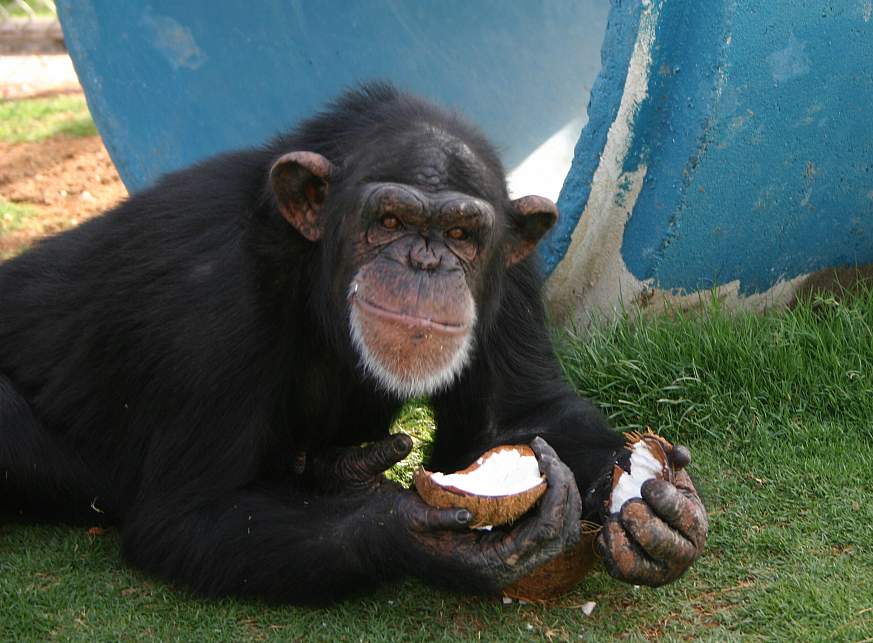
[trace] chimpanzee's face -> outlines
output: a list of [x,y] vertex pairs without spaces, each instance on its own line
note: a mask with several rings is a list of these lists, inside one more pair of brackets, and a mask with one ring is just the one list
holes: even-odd
[[432,393],[449,384],[469,361],[476,316],[476,302],[473,294],[480,268],[491,252],[497,217],[494,206],[483,199],[451,190],[427,192],[415,186],[380,181],[366,185],[360,217],[361,234],[355,249],[358,269],[348,290],[352,338],[367,371],[389,390],[405,397]]
[[465,142],[439,129],[425,125],[389,135],[377,145],[365,145],[362,152],[344,160],[341,183],[332,194],[329,189],[332,166],[325,158],[307,151],[287,154],[275,164],[272,176],[281,211],[311,241],[321,241],[319,214],[323,205],[329,219],[341,221],[324,241],[342,248],[337,265],[326,268],[341,276],[351,338],[364,370],[384,389],[402,398],[435,393],[450,384],[469,362],[474,342],[477,308],[506,268],[527,256],[556,218],[555,204],[538,196],[511,201],[506,197],[503,171],[479,158]]

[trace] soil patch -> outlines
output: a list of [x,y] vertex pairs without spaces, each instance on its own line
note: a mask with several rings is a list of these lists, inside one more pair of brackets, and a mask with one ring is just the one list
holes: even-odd
[[116,171],[100,138],[95,136],[83,138],[57,138],[34,143],[0,143],[0,199],[34,208],[40,216],[31,218],[22,228],[0,236],[0,254],[6,255],[18,248],[23,248],[39,237],[69,228],[115,205],[127,196],[127,192]]

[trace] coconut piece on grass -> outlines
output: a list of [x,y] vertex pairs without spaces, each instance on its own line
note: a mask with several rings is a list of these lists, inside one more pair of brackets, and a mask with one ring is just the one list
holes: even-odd
[[434,507],[447,508],[457,507],[469,510],[473,516],[470,526],[476,528],[502,525],[513,521],[531,509],[545,491],[547,484],[540,472],[536,456],[530,448],[524,445],[503,445],[487,451],[468,467],[455,473],[449,474],[428,471],[422,468],[415,473],[414,482],[417,491],[424,501]]
[[641,498],[641,486],[649,479],[673,480],[674,473],[669,454],[673,452],[671,443],[651,431],[642,434],[634,432],[626,434],[627,440],[626,448],[630,451],[629,472],[616,465],[613,471],[613,487],[608,502],[609,513],[618,513],[625,502],[632,499]]

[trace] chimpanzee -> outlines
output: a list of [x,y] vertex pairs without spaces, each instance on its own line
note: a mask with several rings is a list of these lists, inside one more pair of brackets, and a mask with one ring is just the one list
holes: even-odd
[[[7,517],[118,524],[128,562],[205,595],[255,595],[282,601],[329,601],[406,573],[466,592],[496,592],[577,541],[581,517],[605,522],[598,546],[612,575],[633,583],[659,585],[677,578],[701,553],[707,530],[706,512],[685,472],[671,482],[647,482],[641,500],[628,501],[619,516],[603,516],[614,462],[626,460],[623,436],[610,430],[598,411],[563,382],[546,330],[539,275],[531,251],[557,218],[556,205],[542,197],[508,198],[502,166],[489,142],[459,116],[376,82],[347,92],[325,111],[263,147],[224,154],[170,175],[94,220],[45,241],[0,267],[0,504]],[[430,509],[414,493],[384,479],[383,472],[409,453],[412,441],[404,434],[388,435],[392,420],[409,397],[429,397],[437,424],[430,467],[448,472],[467,465],[486,448],[505,443],[531,443],[549,486],[537,509],[507,530],[471,531],[466,509]]]

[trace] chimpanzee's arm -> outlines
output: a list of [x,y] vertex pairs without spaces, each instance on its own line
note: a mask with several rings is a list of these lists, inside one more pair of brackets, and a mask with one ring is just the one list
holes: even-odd
[[610,428],[601,412],[589,401],[577,395],[564,380],[549,338],[536,274],[527,264],[521,264],[510,271],[500,309],[495,322],[480,338],[476,358],[472,367],[450,393],[434,398],[437,429],[431,465],[437,470],[452,470],[466,466],[485,449],[499,444],[528,442],[536,436],[542,436],[575,474],[578,487],[583,496],[600,477],[611,474],[612,466],[624,445],[624,437]]
[[571,473],[542,439],[531,443],[550,485],[535,514],[518,524],[511,532],[480,533],[467,528],[472,515],[464,509],[437,509],[426,505],[415,492],[381,480],[383,470],[408,454],[413,442],[406,436],[396,435],[362,449],[349,450],[324,471],[335,494],[294,492],[280,486],[254,486],[205,498],[200,483],[139,502],[122,525],[126,557],[133,563],[169,579],[180,581],[202,595],[217,596],[231,593],[294,602],[320,602],[331,601],[405,572],[464,592],[494,591],[517,580],[578,540],[581,504]]
[[172,498],[163,497],[139,503],[123,526],[124,554],[130,562],[161,577],[181,583],[204,596],[248,595],[293,602],[317,602],[333,600],[396,575],[400,572],[377,543],[388,536],[374,519],[364,531],[358,515],[367,510],[358,503],[337,497],[330,499],[290,493],[277,488],[247,488],[207,500],[182,492]]
[[487,340],[483,340],[474,371],[467,376],[470,382],[480,382],[480,390],[462,384],[452,393],[434,401],[438,427],[432,467],[451,471],[474,460],[484,449],[500,444],[528,442],[535,434],[544,437],[573,472],[583,503],[583,517],[605,524],[597,545],[612,576],[637,584],[660,585],[678,578],[702,552],[708,527],[705,509],[685,471],[678,474],[674,485],[664,481],[649,481],[643,486],[641,499],[627,501],[618,514],[605,516],[604,503],[611,490],[613,464],[620,460],[625,438],[609,429],[605,420],[590,402],[575,395],[563,380],[546,331],[545,317],[533,274],[522,266],[513,272],[498,318]]

